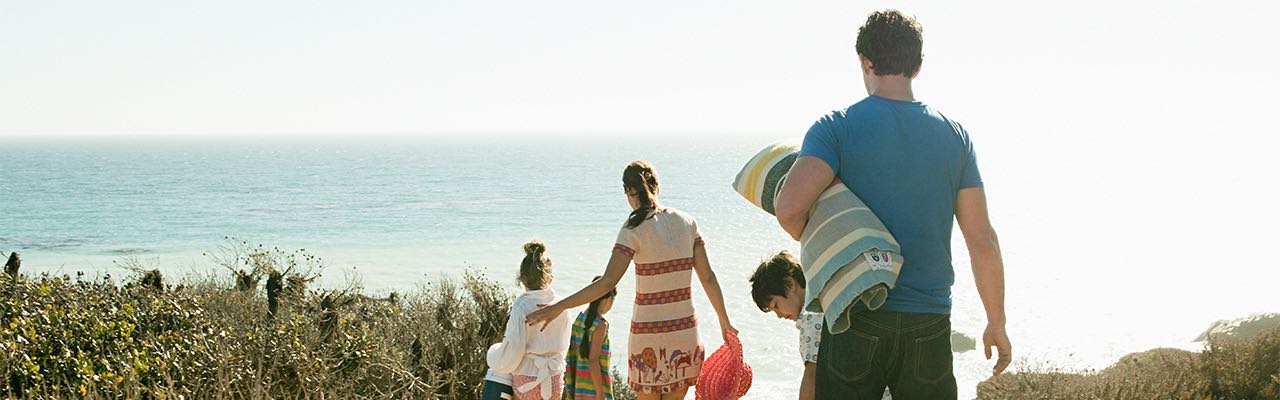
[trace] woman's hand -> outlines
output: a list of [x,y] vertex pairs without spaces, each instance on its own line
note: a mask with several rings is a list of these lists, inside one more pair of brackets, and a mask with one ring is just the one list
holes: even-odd
[[721,323],[722,332],[722,336],[725,341],[729,341],[729,332],[736,336],[740,332],[730,324],[727,320]]
[[526,324],[531,326],[541,322],[541,327],[539,327],[539,331],[545,330],[545,327],[553,320],[560,316],[564,311],[560,309],[559,302],[548,305],[542,306],[539,309],[529,314],[526,318]]

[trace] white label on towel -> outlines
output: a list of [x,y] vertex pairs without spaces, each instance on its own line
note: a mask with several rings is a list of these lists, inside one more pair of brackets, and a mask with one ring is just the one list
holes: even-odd
[[863,254],[869,265],[871,270],[892,270],[893,265],[891,253],[878,250],[870,250]]

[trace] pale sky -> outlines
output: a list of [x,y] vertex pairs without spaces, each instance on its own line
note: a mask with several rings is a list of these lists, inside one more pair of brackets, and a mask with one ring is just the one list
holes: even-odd
[[1280,37],[1269,2],[899,2],[865,1],[803,2],[751,1],[715,2],[664,1],[637,3],[586,1],[216,1],[0,1],[0,134],[193,133],[731,133],[746,132],[800,134],[821,113],[843,107],[864,96],[852,46],[857,28],[869,12],[894,6],[918,17],[925,29],[925,65],[917,86],[918,97],[969,125],[1003,135],[1031,133],[1067,135],[1109,124],[1108,134],[1193,139],[1206,134],[1197,128],[1264,130],[1280,66],[1271,38]]
[[1054,206],[1074,197],[1130,228],[1159,233],[1145,236],[1150,243],[1173,244],[1181,220],[1167,218],[1188,200],[1221,217],[1197,221],[1199,228],[1246,232],[1235,239],[1266,246],[1273,240],[1261,227],[1280,223],[1274,173],[1280,169],[1272,117],[1280,88],[1277,11],[1269,2],[1025,2],[887,2],[667,1],[631,3],[589,1],[375,1],[0,1],[0,135],[336,133],[474,134],[478,133],[627,135],[644,134],[759,134],[798,137],[821,115],[865,97],[853,47],[856,31],[869,12],[896,6],[917,17],[925,28],[925,62],[916,86],[917,97],[963,123],[974,139],[995,202],[1005,195],[1054,197],[1014,201]]

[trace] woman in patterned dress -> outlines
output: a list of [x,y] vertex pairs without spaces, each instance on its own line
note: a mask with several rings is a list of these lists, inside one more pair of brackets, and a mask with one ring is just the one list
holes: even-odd
[[622,278],[632,261],[636,264],[636,294],[628,347],[628,382],[642,400],[683,399],[689,387],[695,385],[706,352],[697,334],[697,321],[691,299],[691,278],[695,272],[718,317],[723,335],[728,332],[736,333],[726,312],[720,287],[708,260],[703,241],[693,217],[679,210],[661,207],[657,201],[659,190],[657,176],[649,162],[637,160],[627,165],[623,175],[623,187],[633,211],[621,230],[602,279],[596,281],[574,294],[529,315],[526,320],[529,324],[545,323],[568,309],[586,304],[612,290]]

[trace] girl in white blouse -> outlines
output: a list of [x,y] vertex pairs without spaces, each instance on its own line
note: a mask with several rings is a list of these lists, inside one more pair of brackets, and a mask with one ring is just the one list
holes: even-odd
[[560,399],[563,389],[563,374],[565,370],[565,356],[569,346],[572,321],[567,312],[557,316],[544,330],[530,329],[525,322],[526,316],[544,306],[555,302],[556,296],[550,285],[553,280],[551,260],[545,256],[546,245],[537,239],[523,245],[526,255],[522,261],[518,278],[527,291],[517,297],[513,302],[503,341],[490,347],[487,353],[488,375],[492,377],[511,374],[516,399],[538,399],[545,400]]

